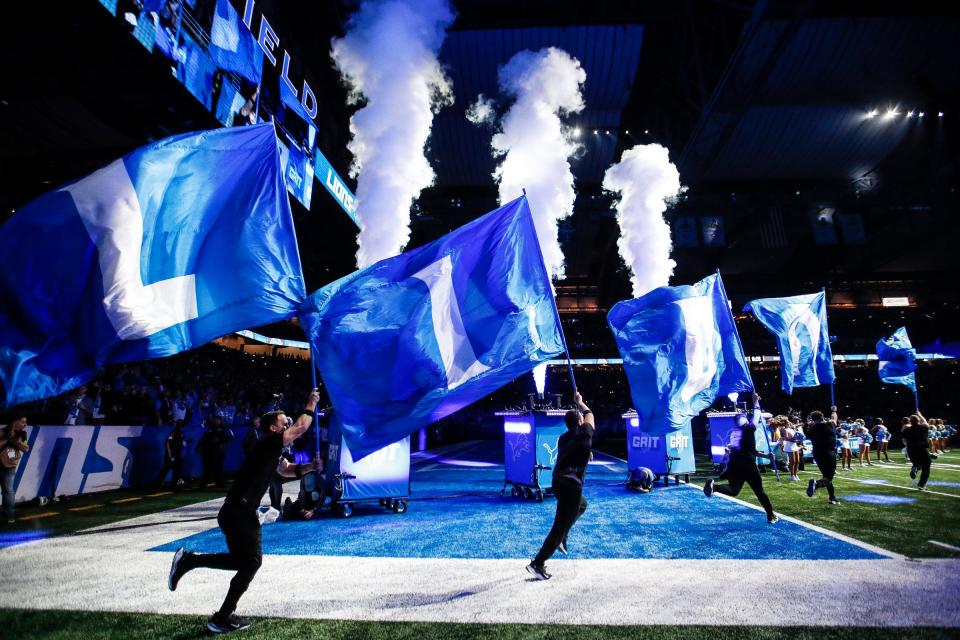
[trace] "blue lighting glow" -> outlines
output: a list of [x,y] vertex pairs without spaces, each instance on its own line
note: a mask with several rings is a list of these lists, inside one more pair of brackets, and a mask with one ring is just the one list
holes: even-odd
[[4,548],[44,539],[50,534],[50,530],[31,530],[27,531],[4,533],[0,534],[0,548]]
[[862,493],[864,494],[853,494],[840,496],[840,500],[850,502],[856,502],[870,504],[888,505],[909,504],[917,501],[917,498],[911,498],[896,496]]
[[505,433],[529,434],[531,431],[531,426],[529,422],[505,420],[504,425],[504,429]]

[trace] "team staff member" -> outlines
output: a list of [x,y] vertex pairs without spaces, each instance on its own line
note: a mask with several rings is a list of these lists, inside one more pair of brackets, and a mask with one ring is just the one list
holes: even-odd
[[250,623],[234,614],[237,604],[262,564],[261,531],[257,511],[274,473],[278,471],[288,477],[299,477],[316,468],[318,460],[308,464],[295,465],[281,458],[281,451],[309,429],[319,396],[317,389],[312,389],[305,410],[290,427],[283,411],[275,411],[265,414],[260,420],[260,427],[266,435],[254,445],[246,456],[218,515],[218,523],[225,536],[229,553],[205,554],[186,552],[182,547],[175,552],[168,579],[169,590],[175,590],[180,579],[190,570],[202,567],[236,572],[222,606],[208,621],[207,628],[215,634],[245,629]]
[[573,397],[579,410],[570,410],[564,415],[567,431],[558,438],[558,454],[553,473],[552,487],[557,500],[555,520],[539,552],[527,567],[527,571],[540,580],[548,580],[552,575],[546,572],[545,563],[559,547],[562,553],[567,553],[565,544],[568,532],[587,506],[582,494],[584,475],[590,458],[592,447],[592,439],[595,429],[595,420],[592,412],[585,404],[580,393],[576,392]]
[[15,522],[15,500],[14,481],[16,470],[23,453],[29,450],[25,430],[28,419],[24,416],[19,416],[0,431],[0,485],[2,485],[2,502],[3,518],[8,525]]
[[909,428],[904,429],[902,436],[907,446],[907,452],[913,465],[910,474],[911,478],[916,478],[916,472],[920,471],[920,477],[917,483],[917,490],[924,490],[930,474],[932,460],[930,455],[928,439],[929,435],[928,422],[918,411],[909,417]]
[[744,414],[737,415],[735,428],[731,430],[728,446],[729,458],[725,475],[729,484],[716,486],[712,478],[707,480],[704,487],[704,493],[708,498],[716,492],[731,496],[737,496],[745,483],[750,486],[766,513],[768,524],[776,523],[779,519],[775,514],[768,496],[763,489],[761,477],[756,462],[757,456],[773,458],[773,454],[759,454],[756,449],[756,430],[761,418],[759,395],[753,392],[754,409],[749,418]]
[[835,495],[833,480],[836,473],[836,452],[837,446],[836,431],[838,419],[835,407],[831,407],[831,421],[826,421],[821,411],[814,411],[810,413],[807,434],[812,443],[814,461],[822,476],[820,480],[810,479],[807,488],[807,496],[812,498],[817,488],[827,488],[829,504],[835,505],[839,503]]

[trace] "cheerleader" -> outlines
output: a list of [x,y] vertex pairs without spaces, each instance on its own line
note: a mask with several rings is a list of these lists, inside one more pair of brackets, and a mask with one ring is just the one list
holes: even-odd
[[858,424],[857,431],[861,441],[858,457],[859,466],[863,466],[865,459],[868,466],[874,466],[870,459],[870,450],[873,439],[869,431],[866,427],[862,419],[858,419],[857,424]]
[[883,455],[886,462],[890,462],[887,451],[889,444],[890,434],[883,422],[883,418],[877,418],[874,430],[874,436],[876,448],[877,461],[880,462],[881,453]]
[[848,421],[839,425],[839,435],[841,455],[841,470],[852,470],[851,464],[852,460],[851,446],[849,440],[850,431]]

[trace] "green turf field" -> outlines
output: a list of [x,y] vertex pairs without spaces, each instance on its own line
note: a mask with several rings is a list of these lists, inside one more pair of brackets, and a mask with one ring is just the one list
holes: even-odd
[[[813,499],[805,494],[808,479],[819,478],[815,465],[808,463],[800,474],[801,482],[789,482],[787,473],[781,472],[781,481],[777,482],[772,472],[764,474],[764,486],[777,512],[863,541],[909,557],[960,557],[960,553],[928,542],[934,540],[960,548],[960,487],[928,486],[928,492],[917,492],[902,454],[898,451],[889,455],[894,464],[878,464],[874,458],[874,466],[860,466],[853,460],[854,471],[839,472],[833,484],[842,504],[834,506],[827,504],[826,489],[819,489]],[[936,460],[929,481],[960,482],[960,453],[950,452]],[[844,494],[868,494],[916,498],[916,503],[885,505],[843,501]],[[737,498],[754,504],[759,504],[747,486]],[[705,479],[709,464],[705,459],[697,465],[703,472],[697,480]],[[865,481],[887,481],[883,484],[863,483]]]
[[[935,640],[957,638],[956,630],[915,628],[893,629],[782,627],[623,626],[495,625],[423,623],[376,623],[341,621],[295,620],[276,618],[250,619],[255,625],[237,636],[244,639],[262,638],[274,640],[309,638],[337,640],[457,640],[471,638],[495,638],[499,640],[603,640],[613,639],[638,640],[702,640],[713,638],[736,640],[878,640],[908,636],[912,640]],[[211,637],[205,630],[206,619],[198,616],[81,612],[40,612],[0,609],[0,637],[69,640],[88,640],[124,638],[149,640]]]

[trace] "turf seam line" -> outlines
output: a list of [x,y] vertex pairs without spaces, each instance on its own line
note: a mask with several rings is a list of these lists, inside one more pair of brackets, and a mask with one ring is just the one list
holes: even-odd
[[[831,537],[873,552],[890,559],[899,560],[905,560],[906,556],[839,533],[775,511],[780,519],[805,527]],[[714,496],[734,502],[763,513],[765,512],[763,508],[732,496],[714,492]],[[697,489],[698,485],[690,484],[678,485]],[[702,485],[699,488],[702,492]]]
[[79,507],[74,507],[69,509],[69,511],[76,512],[88,510],[95,508],[104,506],[102,503],[100,504],[95,504]]
[[938,541],[934,540],[928,540],[928,543],[948,549],[956,552],[960,552],[960,547],[959,547]]

